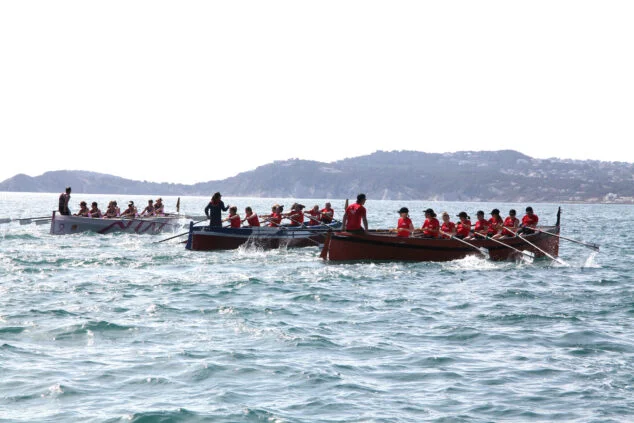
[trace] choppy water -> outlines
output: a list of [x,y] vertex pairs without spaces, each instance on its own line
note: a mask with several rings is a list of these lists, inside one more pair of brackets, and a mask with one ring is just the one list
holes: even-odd
[[[562,205],[562,236],[602,244],[599,255],[575,243],[562,241],[560,252],[568,267],[543,261],[532,264],[492,263],[475,257],[447,263],[324,264],[318,257],[318,248],[264,251],[188,252],[178,240],[156,243],[170,235],[48,235],[49,226],[0,224],[0,422],[187,422],[191,421],[236,422],[634,422],[634,352],[633,235],[634,207],[610,205]],[[375,201],[370,194],[367,204],[371,228],[395,226],[398,207],[409,206],[415,225],[422,224],[422,210],[428,207],[452,212],[516,208],[521,212],[526,204],[403,202]],[[48,215],[57,202],[57,195],[0,193],[0,218]],[[225,202],[266,212],[274,201],[290,205],[291,199],[233,199],[226,196]],[[200,214],[209,198],[183,197],[181,213]],[[554,224],[557,204],[532,204],[543,223]],[[107,202],[111,196],[73,194],[72,207],[80,200]],[[119,197],[119,203],[145,204],[147,197]],[[176,198],[164,198],[168,210],[173,210]],[[343,199],[332,203],[340,218]],[[308,208],[317,201],[304,200]]]

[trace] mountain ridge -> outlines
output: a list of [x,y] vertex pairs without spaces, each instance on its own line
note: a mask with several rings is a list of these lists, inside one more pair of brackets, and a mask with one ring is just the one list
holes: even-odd
[[571,202],[634,203],[634,164],[623,162],[606,162],[593,160],[549,159],[536,159],[513,150],[483,151],[461,151],[453,153],[427,153],[416,151],[379,151],[370,154],[327,163],[310,160],[293,159],[269,163],[225,179],[191,184],[162,183],[132,180],[121,177],[87,171],[50,171],[35,177],[19,174],[0,183],[0,191],[35,192],[61,192],[65,186],[71,186],[76,193],[115,194],[205,195],[218,191],[234,196],[257,197],[334,198],[354,198],[358,192],[364,192],[375,199],[403,200],[546,202]]

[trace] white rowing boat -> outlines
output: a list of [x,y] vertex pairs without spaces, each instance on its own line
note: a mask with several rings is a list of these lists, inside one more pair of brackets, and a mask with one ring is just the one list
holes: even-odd
[[121,232],[143,234],[155,234],[177,230],[181,225],[178,221],[183,217],[177,215],[128,218],[94,218],[66,215],[62,215],[57,212],[53,212],[51,222],[50,233],[56,235],[61,235],[78,233],[83,232],[96,232],[102,234],[114,232]]

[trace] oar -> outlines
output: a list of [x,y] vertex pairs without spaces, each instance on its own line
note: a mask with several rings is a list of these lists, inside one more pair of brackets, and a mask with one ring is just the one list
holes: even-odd
[[[176,235],[162,240],[155,242],[157,243],[161,243],[175,238],[180,237],[184,235],[189,234],[189,231]],[[206,219],[194,222],[194,226],[195,225],[204,221],[208,219]]]
[[481,234],[476,232],[473,233],[476,235],[482,237],[489,240],[497,243],[513,250],[520,254],[524,260],[530,263],[532,263],[534,256],[531,252],[520,250],[514,247],[493,238],[487,238],[486,235]]
[[51,217],[49,216],[44,216],[40,217],[21,218],[17,219],[9,218],[4,218],[0,219],[0,224],[11,223],[9,222],[15,221],[19,221],[21,225],[30,224],[33,220],[42,219],[51,219]]
[[518,235],[517,232],[515,232],[507,228],[511,233],[515,234],[515,236],[521,239],[526,243],[541,252],[545,255],[550,259],[559,263],[567,266],[568,264],[562,260],[558,258],[553,256],[544,250],[540,248],[533,243],[527,240],[522,236],[523,234]]
[[485,248],[481,247],[479,247],[460,238],[455,237],[455,236],[440,230],[439,231],[440,233],[444,235],[449,237],[451,239],[456,240],[471,247],[475,249],[486,258],[489,259],[490,257],[488,252]]
[[[307,227],[303,223],[289,217],[285,217],[288,219],[302,226],[299,227],[306,229]],[[320,243],[308,237],[305,238],[314,243],[318,246],[320,245]]]
[[[332,228],[330,226],[324,223],[318,219],[313,217],[309,215],[304,215],[311,220],[318,222],[318,225],[323,226],[328,228]],[[316,226],[314,225],[309,225],[309,227],[312,226]],[[333,222],[337,220],[333,219]]]
[[558,234],[550,233],[550,232],[532,228],[535,230],[535,231],[560,238],[566,240],[585,246],[592,249],[596,251],[599,251],[599,244],[591,243],[586,243],[576,240],[562,236]]

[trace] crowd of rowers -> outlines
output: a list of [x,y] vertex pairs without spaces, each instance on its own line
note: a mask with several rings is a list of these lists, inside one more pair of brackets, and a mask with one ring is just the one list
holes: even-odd
[[[237,206],[233,206],[225,205],[221,198],[221,194],[217,192],[213,196],[210,202],[205,208],[205,215],[209,218],[211,227],[221,227],[224,222],[228,222],[228,227],[235,228],[239,228],[244,224],[251,227],[267,226],[276,227],[282,226],[284,221],[285,226],[295,227],[300,226],[313,226],[326,225],[332,222],[334,218],[334,211],[331,205],[328,201],[323,209],[316,205],[308,211],[304,211],[305,206],[296,202],[290,207],[291,211],[284,213],[284,206],[279,204],[274,204],[271,209],[271,213],[259,216],[253,211],[252,207],[246,207],[244,217],[239,215]],[[221,212],[229,210],[229,215],[225,218],[221,220]]]
[[[447,211],[441,214],[442,224],[432,208],[425,210],[425,220],[420,229],[415,228],[409,214],[408,208],[402,207],[398,212],[400,216],[396,228],[389,230],[400,237],[447,238],[474,239],[479,237],[500,238],[532,233],[540,220],[529,205],[521,221],[517,218],[515,209],[509,210],[507,217],[503,219],[498,208],[490,212],[491,217],[486,220],[484,210],[477,211],[475,223],[471,223],[471,217],[463,210],[457,216],[458,220],[455,224]],[[224,205],[220,193],[215,193],[204,211],[212,227],[221,227],[224,221],[229,223],[228,227],[238,228],[245,224],[249,226],[260,226],[264,224],[271,226],[281,226],[284,219],[289,219],[288,226],[309,226],[329,224],[334,220],[334,211],[328,202],[322,210],[318,204],[308,211],[304,211],[305,206],[295,202],[288,213],[284,213],[282,205],[277,204],[273,206],[270,214],[259,216],[250,207],[246,207],[244,217],[239,216],[237,206]],[[366,194],[359,194],[355,203],[346,208],[342,221],[343,230],[352,231],[368,231],[365,205]],[[229,210],[229,216],[221,220],[221,212]]]
[[[460,220],[456,223],[452,222],[449,213],[442,212],[442,224],[440,223],[434,210],[430,208],[425,210],[425,221],[420,229],[415,228],[409,214],[408,207],[402,207],[398,212],[400,216],[396,228],[390,230],[400,237],[406,237],[415,236],[425,238],[456,238],[463,239],[512,237],[517,235],[533,233],[539,219],[530,206],[526,208],[526,214],[521,221],[516,217],[516,211],[511,209],[507,217],[503,220],[498,209],[491,210],[491,219],[486,219],[484,211],[480,210],[476,213],[476,221],[472,228],[471,217],[463,210],[457,216]],[[342,221],[344,230],[349,231],[368,231],[368,226],[365,206],[366,198],[365,194],[358,194],[356,203],[347,207]]]
[[98,202],[92,202],[90,209],[84,200],[79,203],[80,208],[73,216],[96,218],[131,218],[144,217],[165,216],[164,207],[161,197],[156,200],[148,199],[148,204],[139,214],[138,210],[133,201],[130,201],[127,208],[122,212],[115,201],[110,201],[105,212],[102,212],[98,206]]
[[500,209],[494,208],[490,213],[491,217],[486,220],[484,210],[477,211],[475,224],[472,225],[471,218],[464,210],[457,215],[458,220],[455,224],[447,211],[441,214],[442,223],[437,219],[435,211],[430,208],[425,211],[425,221],[420,229],[415,229],[406,207],[402,207],[398,212],[400,216],[396,229],[391,230],[401,237],[418,236],[424,238],[450,238],[454,237],[467,240],[481,238],[491,238],[496,239],[508,237],[514,237],[520,234],[528,234],[533,233],[539,219],[529,205],[521,221],[516,217],[516,210],[510,209],[507,216],[503,219],[500,214]]

